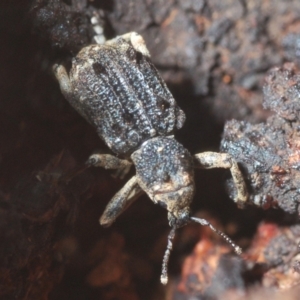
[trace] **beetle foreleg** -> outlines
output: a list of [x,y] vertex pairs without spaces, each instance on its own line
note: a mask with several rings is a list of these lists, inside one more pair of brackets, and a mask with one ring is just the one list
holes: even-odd
[[230,155],[226,153],[208,152],[204,152],[194,155],[194,157],[196,162],[195,166],[198,168],[208,169],[215,168],[221,168],[230,169],[230,170],[237,192],[236,196],[234,200],[238,205],[243,206],[246,202],[248,198],[248,194],[245,182],[242,174],[239,168],[237,163]]
[[111,199],[106,208],[100,219],[100,224],[107,227],[111,225],[121,213],[127,209],[143,192],[143,191],[138,184],[136,176],[133,176],[125,185],[120,191],[115,194],[115,196]]

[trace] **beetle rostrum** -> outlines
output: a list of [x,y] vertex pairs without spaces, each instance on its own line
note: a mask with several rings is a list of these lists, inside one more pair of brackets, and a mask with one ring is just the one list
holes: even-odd
[[143,193],[145,192],[153,202],[162,205],[168,212],[169,224],[172,228],[168,238],[168,244],[163,263],[161,282],[165,285],[168,281],[167,272],[167,265],[176,229],[191,222],[197,222],[204,226],[208,226],[228,241],[238,254],[242,251],[227,236],[213,227],[208,221],[190,216],[190,206],[194,193],[194,168],[225,168],[230,169],[236,189],[236,194],[234,200],[238,205],[242,206],[246,203],[248,196],[245,183],[237,164],[228,153],[203,152],[193,156],[179,143],[174,139],[174,132],[183,126],[185,119],[185,113],[180,109],[157,70],[152,63],[143,38],[135,32],[131,32],[101,44],[90,45],[82,49],[72,61],[72,66],[69,72],[61,65],[54,65],[54,72],[60,84],[61,91],[72,106],[90,123],[95,127],[99,135],[107,145],[118,157],[108,154],[93,154],[86,163],[90,165],[119,170],[122,177],[127,173],[133,163],[137,172],[110,201],[100,219],[101,226],[110,226],[124,210]]

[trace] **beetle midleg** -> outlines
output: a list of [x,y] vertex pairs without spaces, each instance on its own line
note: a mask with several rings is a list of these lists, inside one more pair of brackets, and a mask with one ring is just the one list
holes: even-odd
[[135,32],[131,32],[124,34],[106,42],[106,44],[112,44],[116,43],[118,38],[120,37],[124,39],[126,41],[132,44],[133,48],[145,56],[150,57],[150,54],[146,46],[146,44],[142,36],[139,34]]
[[119,177],[117,178],[123,179],[130,170],[132,163],[129,161],[124,159],[120,159],[112,155],[108,154],[94,154],[89,157],[89,158],[86,163],[86,164],[91,166],[102,167],[106,169],[115,169],[118,171],[114,173],[114,177]]
[[213,168],[221,168],[230,169],[233,179],[233,181],[237,190],[237,194],[234,200],[237,203],[242,206],[246,202],[248,198],[248,194],[245,182],[242,174],[239,168],[237,163],[230,155],[226,153],[208,152],[205,152],[194,155],[196,162],[195,167],[198,168],[208,169]]
[[114,197],[111,199],[106,208],[100,219],[100,224],[107,227],[111,225],[121,213],[127,209],[144,191],[140,187],[137,182],[136,176],[133,176],[124,186],[120,191],[116,193]]

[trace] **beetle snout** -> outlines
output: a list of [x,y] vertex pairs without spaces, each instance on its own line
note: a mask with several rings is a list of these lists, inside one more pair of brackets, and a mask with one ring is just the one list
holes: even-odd
[[194,184],[192,183],[188,185],[177,189],[176,190],[168,191],[161,190],[154,192],[153,198],[154,202],[155,202],[166,208],[173,216],[176,219],[182,219],[183,214],[182,212],[187,210],[188,209],[189,211],[189,207],[194,195]]

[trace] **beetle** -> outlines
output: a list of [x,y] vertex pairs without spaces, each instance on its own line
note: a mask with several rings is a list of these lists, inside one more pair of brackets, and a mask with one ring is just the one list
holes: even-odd
[[166,284],[168,280],[167,271],[167,266],[176,229],[193,221],[208,226],[228,241],[239,254],[242,250],[237,246],[224,234],[213,227],[207,220],[191,217],[190,212],[190,204],[193,198],[195,188],[194,181],[194,168],[225,168],[230,170],[236,190],[234,201],[242,207],[246,202],[248,197],[246,186],[241,172],[235,160],[227,153],[204,152],[192,156],[174,137],[174,132],[183,126],[185,119],[185,113],[180,109],[166,85],[151,61],[149,52],[141,35],[131,32],[100,44],[94,44],[83,48],[72,61],[72,66],[69,73],[63,65],[54,65],[54,72],[59,82],[62,93],[72,106],[90,123],[95,127],[99,136],[118,157],[108,154],[92,154],[86,163],[90,165],[122,170],[123,175],[134,165],[137,172],[110,201],[100,219],[100,224],[104,226],[110,226],[122,212],[143,193],[145,192],[154,203],[163,206],[168,212],[168,221],[172,229],[168,237],[168,245],[164,256],[161,283]]

